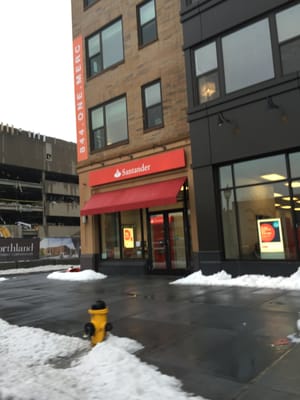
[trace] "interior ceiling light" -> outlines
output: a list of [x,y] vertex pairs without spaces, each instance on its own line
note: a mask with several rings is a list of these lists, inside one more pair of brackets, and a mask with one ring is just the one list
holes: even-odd
[[274,206],[276,207],[280,207],[282,205],[278,203],[275,203]]
[[[300,182],[298,181],[293,181],[295,182],[291,182],[291,187],[294,188],[299,188],[300,186]],[[289,186],[289,183],[284,183],[285,186]]]
[[279,180],[286,179],[286,177],[275,173],[270,173],[272,174],[261,175],[260,177],[263,179],[271,181],[275,181]]
[[[290,201],[291,200],[291,197],[289,196],[285,196],[287,197],[282,197],[283,200]],[[298,198],[297,197],[293,197],[292,199],[294,200],[298,200]]]
[[273,195],[275,197],[282,197],[283,195],[279,193],[274,192]]
[[296,211],[300,211],[300,207],[295,207],[294,210]]
[[283,209],[289,209],[292,207],[289,205],[285,205],[280,207]]

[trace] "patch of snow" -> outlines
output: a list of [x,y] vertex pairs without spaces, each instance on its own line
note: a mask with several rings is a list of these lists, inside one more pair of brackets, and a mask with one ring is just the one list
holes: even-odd
[[79,338],[65,336],[45,331],[41,329],[11,325],[0,319],[0,400],[94,400],[98,399],[121,400],[152,400],[160,398],[164,400],[204,400],[203,397],[191,395],[183,391],[181,382],[173,377],[162,374],[157,368],[142,361],[132,353],[142,348],[139,343],[131,339],[118,337],[108,334],[107,339],[92,348],[89,342]]
[[46,277],[49,279],[65,280],[70,281],[87,281],[98,280],[106,278],[107,276],[101,273],[96,272],[93,270],[88,269],[78,272],[61,272],[59,271],[53,272]]

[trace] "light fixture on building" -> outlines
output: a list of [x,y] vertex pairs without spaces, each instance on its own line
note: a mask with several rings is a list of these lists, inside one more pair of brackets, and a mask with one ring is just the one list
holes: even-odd
[[268,109],[272,110],[273,109],[279,109],[280,107],[276,104],[274,102],[272,97],[267,97],[267,101]]
[[268,110],[278,110],[280,113],[280,117],[282,121],[283,122],[287,122],[288,120],[287,114],[286,113],[282,107],[275,103],[274,102],[272,97],[270,96],[268,97],[267,98],[267,104]]
[[218,127],[222,127],[224,124],[225,123],[233,126],[233,133],[237,134],[240,133],[240,130],[237,124],[233,121],[232,120],[225,117],[222,112],[219,112],[218,115],[217,123]]
[[223,126],[224,123],[232,124],[232,121],[224,116],[222,112],[218,113],[218,125],[219,127]]
[[86,224],[87,222],[87,216],[85,215],[84,214],[81,218],[82,224]]

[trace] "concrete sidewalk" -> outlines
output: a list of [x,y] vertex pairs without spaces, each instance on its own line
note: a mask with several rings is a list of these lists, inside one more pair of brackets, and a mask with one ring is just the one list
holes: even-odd
[[89,321],[87,310],[96,300],[104,300],[109,308],[109,321],[113,323],[113,334],[133,338],[145,346],[137,355],[143,360],[158,367],[161,372],[174,376],[181,380],[185,391],[197,394],[212,400],[227,400],[231,399],[248,400],[256,399],[273,400],[299,400],[300,396],[299,368],[300,364],[300,347],[285,340],[288,335],[294,332],[300,306],[300,293],[296,291],[261,289],[168,285],[176,278],[163,276],[112,276],[100,281],[84,282],[55,281],[46,279],[48,273],[37,273],[18,276],[1,283],[0,318],[14,324],[32,326],[67,335],[82,336],[84,323]]

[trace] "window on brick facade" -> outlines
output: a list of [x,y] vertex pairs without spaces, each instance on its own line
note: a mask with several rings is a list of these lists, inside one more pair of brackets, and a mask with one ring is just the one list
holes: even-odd
[[276,15],[276,22],[280,49],[282,70],[284,74],[295,72],[300,70],[300,3],[277,14]]
[[201,104],[219,97],[220,93],[219,88],[218,67],[216,47],[216,43],[214,42],[207,45],[197,49],[194,54],[195,58],[195,68],[198,86],[198,99]]
[[98,150],[111,145],[128,140],[127,113],[126,98],[122,97],[90,110],[89,114],[91,130],[91,150]]
[[123,39],[122,28],[122,21],[118,19],[118,21],[87,38],[87,72],[89,78],[120,62],[124,59]]
[[86,8],[92,5],[98,1],[99,0],[84,0],[84,8]]
[[139,46],[144,46],[156,40],[157,38],[157,24],[156,20],[155,1],[151,0],[146,2],[137,7],[138,25],[138,32]]
[[160,80],[144,86],[142,89],[143,106],[144,120],[144,129],[150,129],[163,126],[163,113],[162,106],[161,89],[161,85]]

